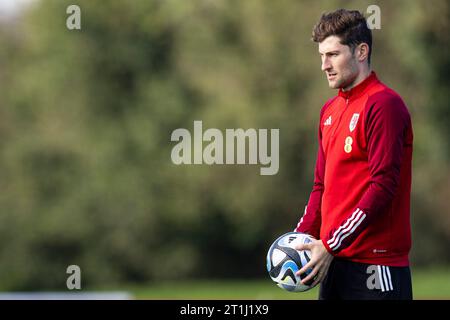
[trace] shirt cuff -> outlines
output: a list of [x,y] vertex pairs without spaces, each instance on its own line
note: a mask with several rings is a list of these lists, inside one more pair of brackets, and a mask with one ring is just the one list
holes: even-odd
[[322,242],[324,246],[329,253],[334,256],[336,253],[332,251],[332,250],[327,243],[327,240],[325,239],[321,239]]

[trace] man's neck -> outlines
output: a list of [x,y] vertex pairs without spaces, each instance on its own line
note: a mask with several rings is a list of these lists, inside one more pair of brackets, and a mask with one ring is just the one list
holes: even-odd
[[368,68],[363,71],[359,73],[359,74],[352,83],[348,86],[344,88],[342,88],[342,91],[347,92],[345,91],[350,91],[351,89],[355,87],[366,79],[370,75],[372,71],[371,68]]

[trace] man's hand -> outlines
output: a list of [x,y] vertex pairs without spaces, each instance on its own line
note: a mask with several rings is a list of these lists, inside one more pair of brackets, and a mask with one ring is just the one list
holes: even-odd
[[312,272],[301,282],[304,284],[311,280],[317,275],[317,277],[311,286],[314,286],[321,282],[325,277],[327,273],[333,257],[326,249],[323,244],[321,240],[313,240],[313,242],[306,244],[300,244],[295,247],[295,249],[300,250],[311,250],[311,260],[301,269],[296,273],[298,277],[299,276],[311,268]]

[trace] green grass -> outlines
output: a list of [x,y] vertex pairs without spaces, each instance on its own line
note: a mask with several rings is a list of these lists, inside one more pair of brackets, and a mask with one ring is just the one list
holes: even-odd
[[235,300],[244,299],[316,299],[318,294],[318,288],[299,294],[287,292],[279,288],[269,279],[263,280],[240,281],[236,280],[230,281],[212,281],[208,280],[191,282],[171,283],[167,283],[150,286],[146,288],[136,288],[130,291],[134,294],[136,299],[220,299],[227,300],[231,299]]
[[413,291],[414,299],[443,299],[450,300],[450,267],[447,268],[444,268],[423,270],[417,271],[413,270],[412,273],[413,287]]
[[[169,282],[136,287],[134,286],[123,288],[133,294],[136,299],[208,299],[238,300],[243,299],[266,299],[270,300],[275,299],[288,300],[292,299],[299,300],[316,300],[318,295],[318,287],[304,293],[293,293],[287,292],[279,288],[268,278],[260,280],[228,280],[214,281],[210,280],[196,281]],[[414,299],[450,299],[450,269],[439,268],[441,269],[415,270],[412,271],[413,281],[413,289]]]

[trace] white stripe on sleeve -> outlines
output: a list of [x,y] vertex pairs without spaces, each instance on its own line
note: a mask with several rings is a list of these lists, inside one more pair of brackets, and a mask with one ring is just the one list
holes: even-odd
[[356,209],[350,218],[334,232],[333,237],[329,240],[327,242],[330,247],[334,244],[339,236],[348,225],[352,222],[355,217],[359,212],[359,209]]
[[[356,219],[357,220],[354,220],[350,226],[343,230],[340,239],[336,239],[340,242],[330,247],[333,251],[338,249],[341,245],[343,240],[354,232],[357,227],[362,223],[366,216],[366,214],[363,214],[361,210]],[[351,229],[351,230],[348,229],[352,228]]]

